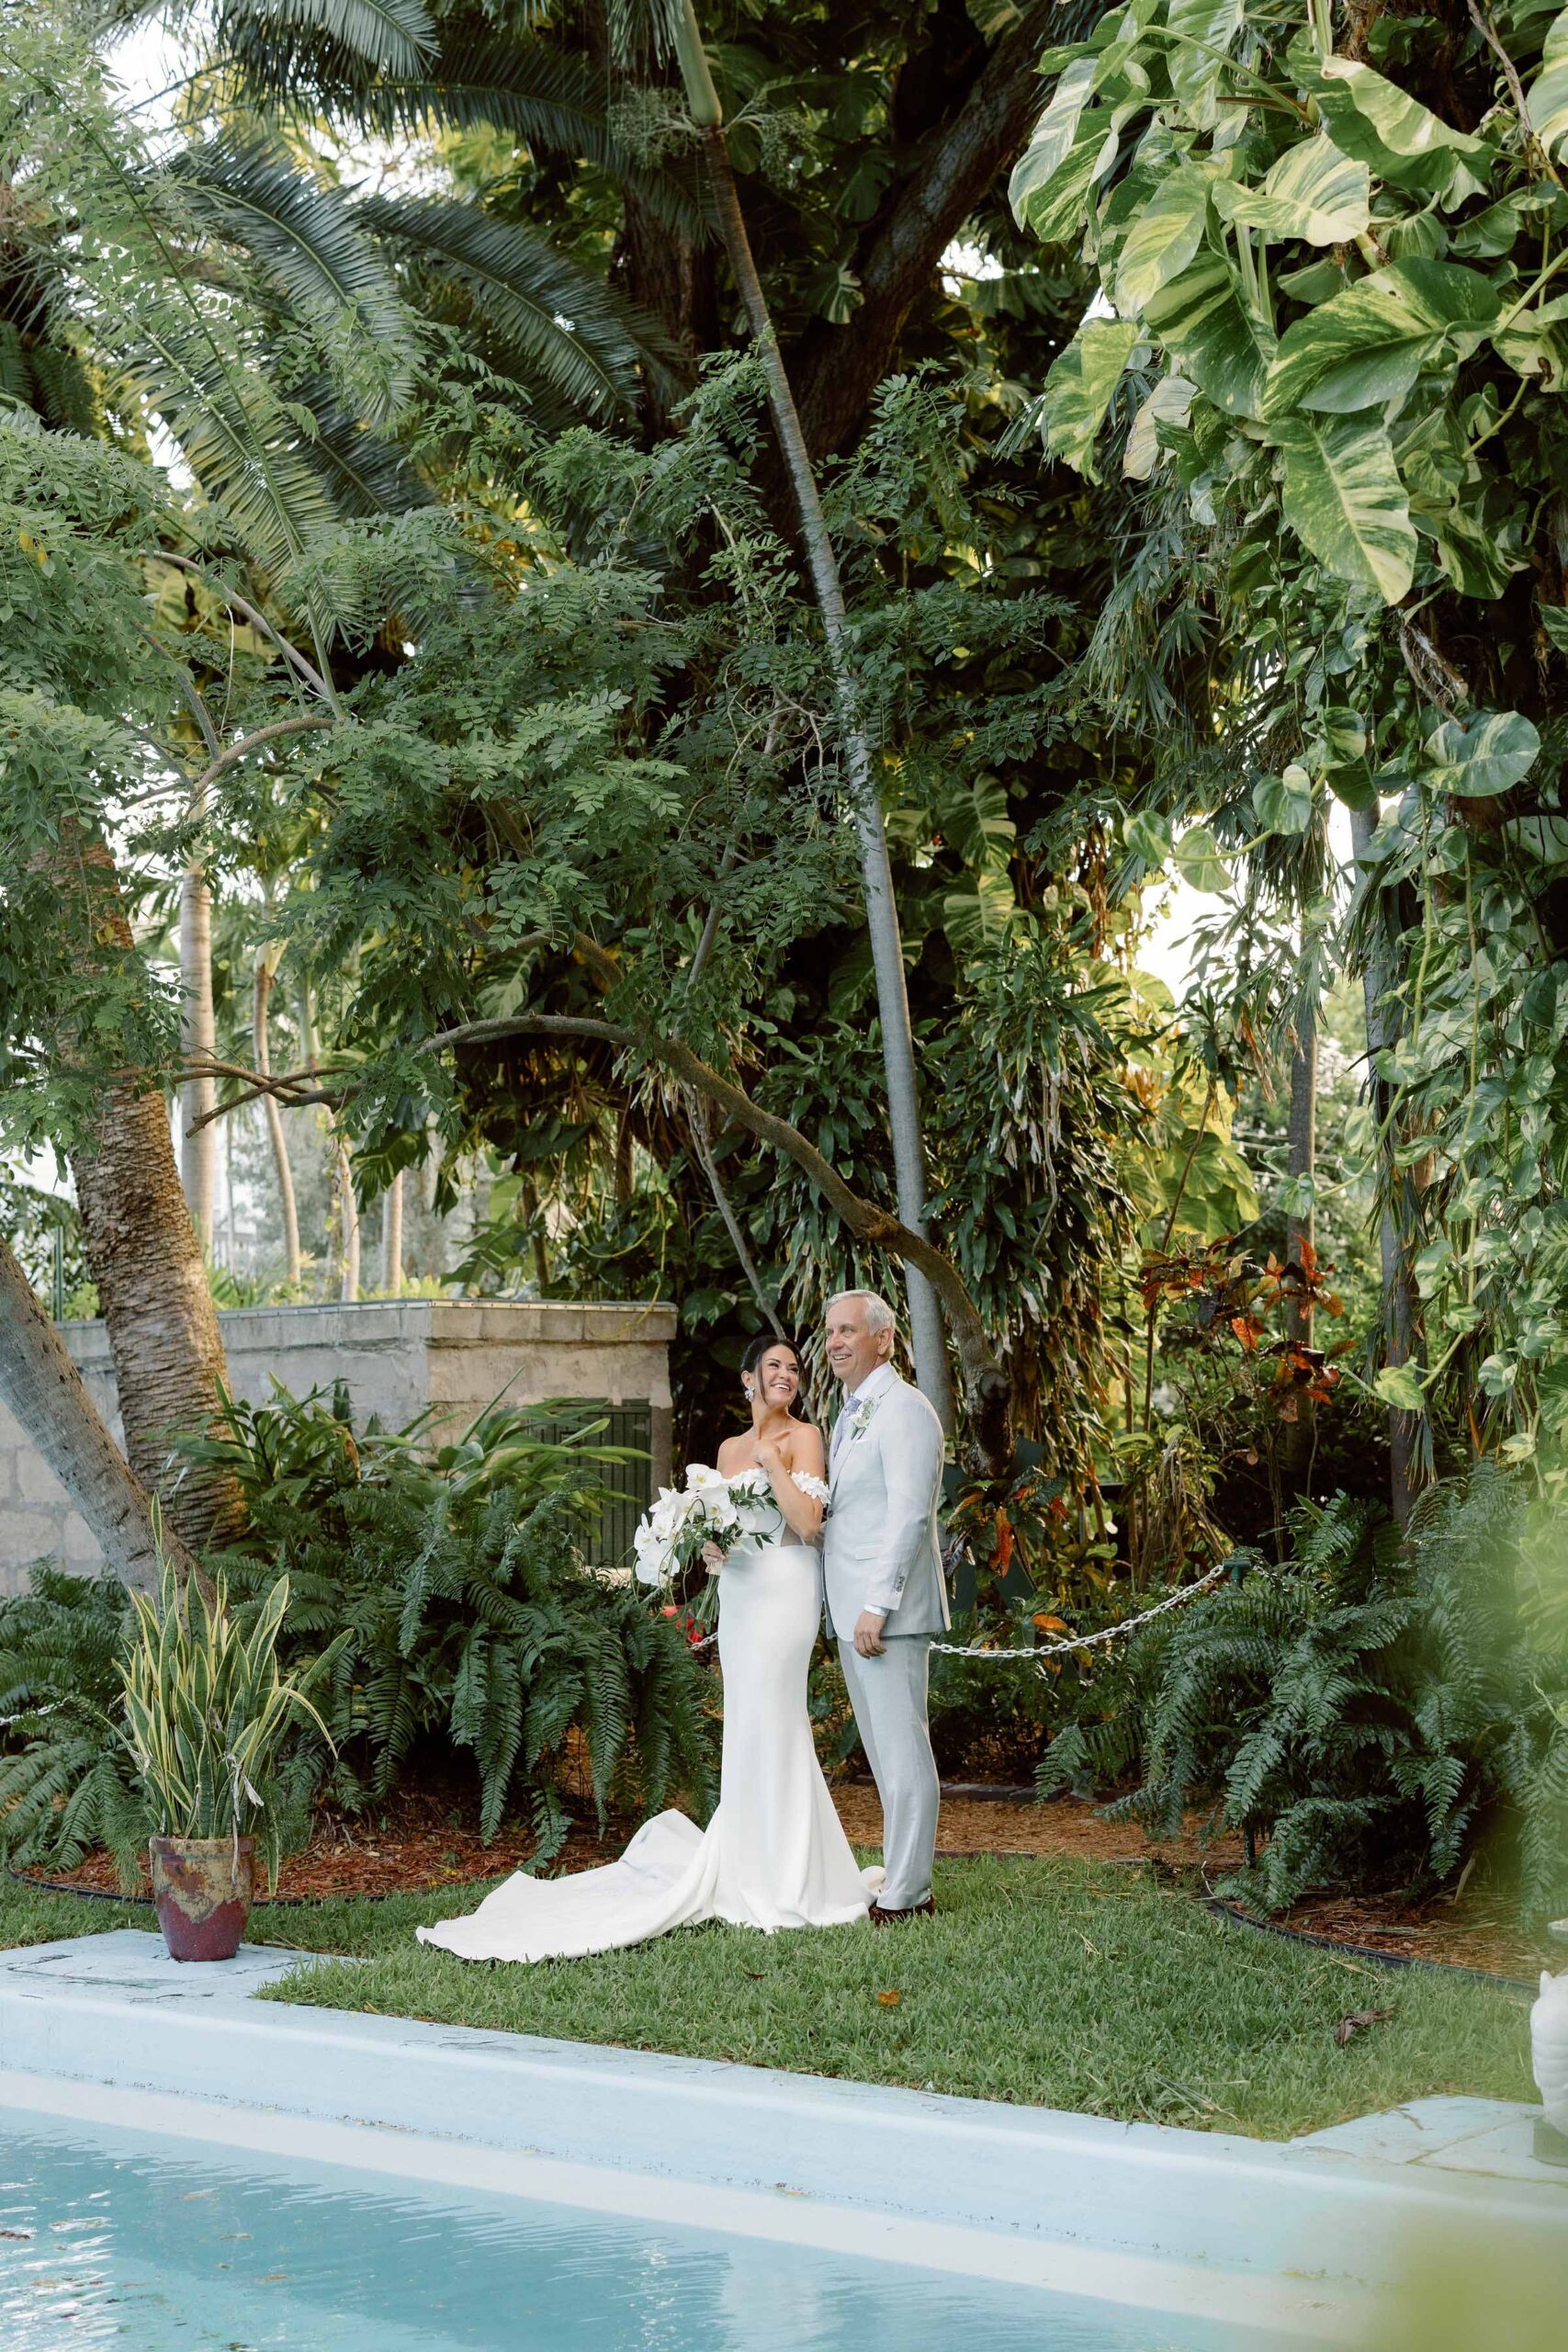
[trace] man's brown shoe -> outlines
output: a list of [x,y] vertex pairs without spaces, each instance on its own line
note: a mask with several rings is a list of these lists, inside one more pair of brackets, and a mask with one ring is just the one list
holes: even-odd
[[935,1910],[934,1899],[928,1897],[920,1904],[904,1908],[888,1909],[874,1902],[868,1912],[871,1922],[875,1928],[899,1924],[919,1917],[932,1916]]

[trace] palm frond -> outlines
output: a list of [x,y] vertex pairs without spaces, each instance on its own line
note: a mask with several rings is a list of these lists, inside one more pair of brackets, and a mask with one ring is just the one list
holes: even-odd
[[244,137],[220,136],[183,152],[165,168],[185,192],[198,219],[251,252],[288,303],[340,331],[346,326],[376,358],[370,413],[383,419],[405,401],[417,356],[416,339],[392,272],[373,240],[367,236],[341,191],[304,172],[280,141],[255,134]]
[[460,288],[472,320],[501,364],[524,380],[536,377],[580,415],[602,423],[630,416],[636,409],[639,365],[668,366],[675,356],[653,322],[616,298],[602,280],[525,225],[502,221],[458,201],[375,197],[355,208],[362,224],[396,243],[439,283]]

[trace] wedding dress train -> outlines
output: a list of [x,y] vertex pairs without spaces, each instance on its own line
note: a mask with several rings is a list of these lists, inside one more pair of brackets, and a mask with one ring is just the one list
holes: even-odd
[[549,1881],[518,1872],[490,1894],[472,1915],[415,1930],[421,1939],[472,1960],[535,1961],[573,1957],[634,1945],[683,1926],[713,1918],[764,1930],[864,1922],[883,1872],[856,1865],[814,1752],[807,1704],[807,1673],[820,1613],[818,1555],[796,1538],[732,1551],[721,1572],[718,1645],[725,1683],[721,1800],[705,1832],[679,1811],[668,1810],[643,1824],[616,1863]]

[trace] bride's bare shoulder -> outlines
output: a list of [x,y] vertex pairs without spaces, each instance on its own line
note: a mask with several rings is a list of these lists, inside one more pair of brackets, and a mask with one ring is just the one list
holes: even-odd
[[742,1436],[731,1436],[721,1442],[716,1454],[716,1467],[726,1476],[744,1465],[744,1449],[748,1441]]
[[789,1436],[789,1466],[792,1470],[819,1476],[825,1460],[824,1443],[820,1434],[815,1426],[807,1423],[792,1425]]

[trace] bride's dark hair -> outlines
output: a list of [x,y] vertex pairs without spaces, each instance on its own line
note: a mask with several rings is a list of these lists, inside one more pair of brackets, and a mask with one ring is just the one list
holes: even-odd
[[781,1340],[777,1334],[768,1333],[754,1338],[743,1353],[740,1368],[743,1374],[754,1373],[763,1358],[776,1347],[785,1346],[795,1358],[797,1369],[802,1366],[803,1361],[800,1351],[795,1342],[787,1339]]

